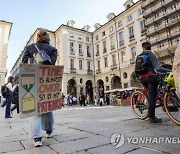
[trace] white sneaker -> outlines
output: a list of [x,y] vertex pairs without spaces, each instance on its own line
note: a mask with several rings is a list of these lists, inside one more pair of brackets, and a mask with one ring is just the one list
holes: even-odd
[[38,147],[42,146],[42,139],[41,138],[37,138],[35,139],[34,140],[34,147]]
[[52,136],[52,134],[46,134],[46,138],[51,138]]

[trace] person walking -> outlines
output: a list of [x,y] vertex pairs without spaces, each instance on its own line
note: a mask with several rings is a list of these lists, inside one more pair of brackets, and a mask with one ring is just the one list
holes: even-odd
[[101,91],[99,97],[100,95],[100,106],[104,106],[104,96],[102,92]]
[[143,50],[141,54],[137,56],[135,66],[135,73],[137,77],[146,88],[148,91],[148,98],[149,104],[148,113],[149,121],[152,123],[160,123],[163,121],[155,116],[155,111],[156,101],[157,91],[158,81],[156,76],[155,75],[156,71],[161,72],[169,72],[171,71],[160,66],[159,62],[154,54],[151,50],[151,43],[149,42],[144,42],[142,45]]
[[[31,64],[32,63],[34,62],[34,58],[33,55],[38,52],[37,47],[39,50],[43,50],[48,54],[50,58],[52,63],[49,63],[49,61],[44,62],[43,64],[46,65],[55,65],[57,58],[57,49],[50,45],[50,37],[47,31],[43,29],[39,29],[39,30],[37,33],[37,38],[36,43],[34,43],[26,47],[22,60],[22,63],[28,63],[28,60]],[[31,137],[34,141],[34,146],[37,147],[42,146],[42,130],[46,131],[46,137],[49,138],[50,138],[53,131],[54,123],[53,113],[51,112],[47,112],[49,113],[44,113],[44,114],[32,117],[29,118],[30,128],[30,139]],[[36,44],[37,48],[35,47]]]
[[13,81],[14,77],[10,76],[8,78],[8,83],[6,85],[7,89],[6,98],[6,105],[5,114],[5,118],[12,118],[11,114],[10,113],[11,104],[13,100],[13,92],[16,87],[16,84],[13,88]]
[[19,86],[17,83],[17,85],[13,92],[13,104],[16,104],[12,107],[14,108],[11,108],[11,112],[12,114],[14,110],[17,109],[17,113],[19,113]]

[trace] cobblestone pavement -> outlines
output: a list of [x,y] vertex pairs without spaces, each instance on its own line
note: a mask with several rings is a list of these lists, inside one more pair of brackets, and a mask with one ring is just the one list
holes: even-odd
[[[149,143],[137,142],[138,137],[145,138],[173,138],[178,139],[180,136],[180,127],[170,121],[170,120],[162,110],[163,109],[158,109],[158,116],[163,118],[163,124],[151,124],[146,120],[140,120],[135,118],[130,108],[131,107],[116,107],[112,106],[102,107],[65,107],[62,109],[54,112],[55,124],[55,128],[52,139],[45,138],[45,133],[43,139],[43,146],[39,148],[33,147],[33,141],[29,139],[28,132],[28,119],[20,119],[18,115],[14,112],[12,119],[4,119],[4,108],[0,107],[0,153],[17,154],[57,154],[55,153],[64,154],[68,153],[85,154],[90,154],[88,153],[97,154],[119,154],[123,153],[134,154],[142,154],[147,153],[151,154],[166,153],[180,153],[180,142],[167,143],[163,142],[159,143]],[[120,144],[122,140],[116,145],[110,144],[111,135],[115,133],[124,134],[125,142],[121,147]],[[134,137],[131,143],[128,143],[128,138]],[[115,147],[120,146],[119,149]]]

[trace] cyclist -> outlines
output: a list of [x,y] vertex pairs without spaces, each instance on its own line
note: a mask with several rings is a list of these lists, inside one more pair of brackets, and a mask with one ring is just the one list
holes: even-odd
[[[161,123],[162,121],[161,119],[156,117],[155,114],[156,100],[157,92],[157,88],[158,84],[157,77],[153,75],[157,72],[155,71],[162,72],[171,72],[171,71],[160,66],[159,62],[154,54],[151,50],[151,43],[149,42],[144,42],[142,45],[143,50],[141,54],[137,56],[136,60],[135,69],[135,73],[137,77],[140,81],[146,88],[148,91],[148,98],[149,104],[148,113],[149,121],[152,123]],[[140,68],[142,69],[139,69]]]

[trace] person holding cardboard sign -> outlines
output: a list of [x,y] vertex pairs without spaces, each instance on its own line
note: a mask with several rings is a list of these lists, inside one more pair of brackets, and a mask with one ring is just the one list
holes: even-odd
[[[47,55],[45,56],[50,58],[50,60],[45,60],[44,62],[41,58],[41,63],[39,63],[39,64],[48,65],[55,65],[57,57],[57,49],[53,47],[49,44],[50,40],[50,39],[49,35],[47,31],[43,29],[39,29],[38,33],[37,34],[37,43],[34,43],[26,47],[25,52],[22,59],[22,63],[27,63],[34,64],[34,63],[38,64],[38,61],[39,58],[36,57],[41,50],[44,55],[43,51]],[[32,117],[29,118],[30,128],[30,138],[34,139],[34,146],[37,147],[42,146],[42,130],[46,131],[46,137],[49,138],[50,138],[53,131],[54,120],[52,111],[47,113],[44,113],[40,115]]]

